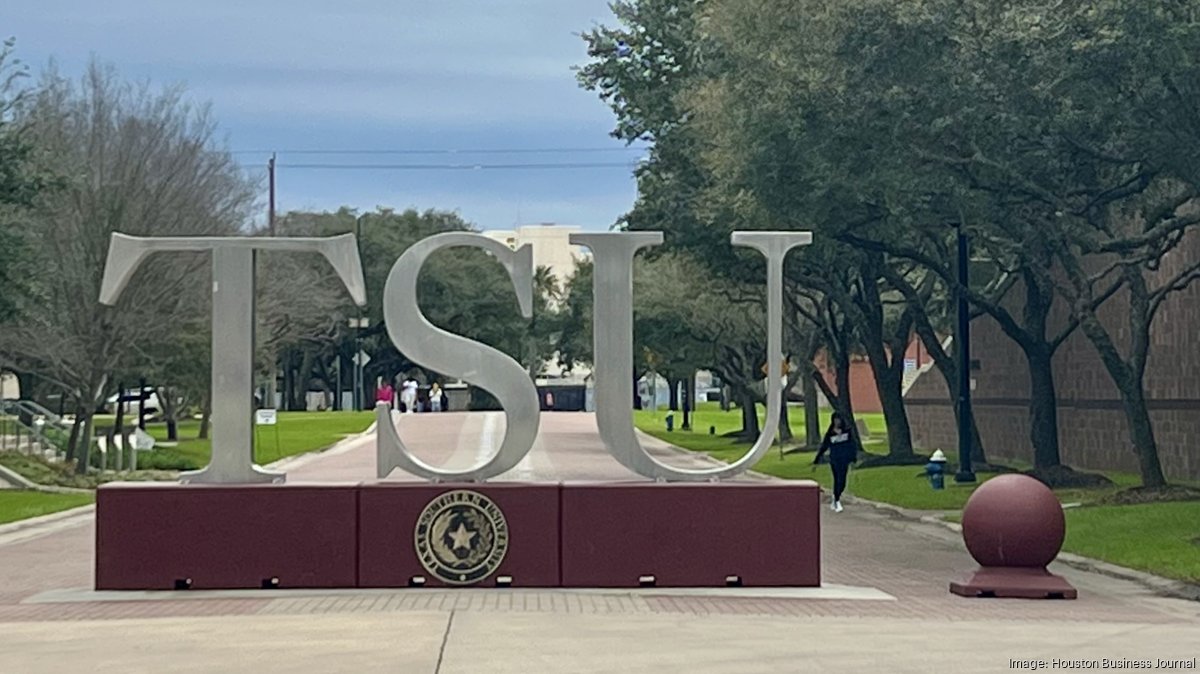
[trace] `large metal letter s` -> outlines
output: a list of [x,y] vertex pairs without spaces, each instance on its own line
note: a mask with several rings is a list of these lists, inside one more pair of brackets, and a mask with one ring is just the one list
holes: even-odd
[[430,255],[443,248],[459,246],[481,248],[493,254],[506,269],[516,291],[522,315],[532,317],[532,249],[528,244],[515,251],[501,243],[481,235],[463,232],[450,232],[428,237],[410,247],[397,259],[387,279],[383,295],[384,317],[389,336],[397,348],[412,360],[439,373],[463,379],[492,393],[504,409],[506,428],[500,448],[488,461],[466,470],[452,471],[430,466],[412,455],[402,442],[386,405],[377,405],[377,475],[382,479],[397,468],[434,482],[457,480],[481,482],[514,468],[531,449],[538,431],[540,414],[537,391],[524,368],[512,358],[496,349],[433,326],[422,314],[417,302],[417,283],[420,270]]

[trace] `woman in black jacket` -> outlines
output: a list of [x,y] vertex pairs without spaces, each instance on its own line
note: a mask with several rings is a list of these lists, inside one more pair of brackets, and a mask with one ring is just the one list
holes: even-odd
[[858,443],[855,433],[845,423],[839,415],[835,413],[831,418],[830,426],[825,435],[822,443],[813,462],[815,466],[828,450],[830,457],[830,463],[834,479],[833,488],[833,495],[830,508],[836,512],[841,512],[843,508],[840,499],[845,489],[849,468],[857,459]]

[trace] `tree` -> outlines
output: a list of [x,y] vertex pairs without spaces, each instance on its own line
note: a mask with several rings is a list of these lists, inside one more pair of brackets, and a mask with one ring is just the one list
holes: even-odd
[[[762,276],[754,277],[755,265],[730,264],[728,236],[731,230],[798,227],[807,229],[809,224],[790,218],[761,217],[767,212],[755,206],[755,195],[718,184],[711,157],[703,153],[713,129],[698,123],[700,95],[732,77],[725,47],[713,39],[708,2],[683,2],[679,0],[651,0],[635,3],[616,3],[612,6],[621,26],[598,28],[583,34],[593,60],[579,71],[582,86],[598,93],[612,108],[618,124],[612,135],[630,142],[637,140],[653,142],[649,159],[638,168],[638,198],[632,211],[623,218],[626,228],[663,230],[667,238],[662,254],[676,249],[704,262],[710,275],[724,276],[736,284],[762,283]],[[895,457],[914,461],[899,386],[882,340],[884,329],[879,324],[871,334],[880,339],[872,365],[878,368],[881,394],[887,398]],[[825,283],[827,298],[849,302],[855,297],[869,304],[875,291],[855,294],[849,284],[830,294]],[[830,277],[831,269],[809,266],[811,279]],[[743,102],[752,108],[759,100],[751,93]],[[867,314],[882,321],[882,314],[866,306]],[[811,261],[820,254],[806,251],[800,255]],[[839,388],[844,397],[850,388],[844,380]],[[829,344],[826,353],[837,353],[838,344]],[[628,53],[615,48],[620,41],[629,47]],[[862,304],[846,308],[861,315]],[[907,334],[903,324],[894,327]],[[849,411],[848,398],[841,406]]]
[[[553,355],[553,335],[559,329],[554,307],[559,290],[553,276],[545,268],[534,270],[534,315],[531,323],[523,318],[503,267],[484,251],[457,247],[433,254],[422,271],[417,293],[425,316],[435,325],[497,348],[523,363],[534,377]],[[265,351],[280,351],[289,406],[301,406],[304,392],[313,384],[334,390],[340,364],[348,372],[353,351],[346,319],[359,313],[330,271],[308,264],[300,255],[270,262],[261,296]],[[291,212],[278,219],[277,230],[292,236],[325,236],[357,232],[369,303],[363,311],[369,326],[362,331],[362,349],[371,359],[364,371],[364,379],[391,378],[418,368],[393,346],[382,319],[385,282],[396,260],[408,247],[429,236],[446,232],[473,231],[473,226],[451,211],[409,209],[401,212],[382,207],[362,215],[345,206],[334,213]],[[439,375],[428,371],[425,376],[431,379]]]
[[28,75],[27,67],[13,56],[15,41],[10,38],[0,43],[0,320],[10,316],[15,310],[13,294],[25,288],[28,271],[29,247],[35,244],[19,226],[18,215],[21,209],[30,207],[38,195],[53,182],[37,163],[34,147],[15,118],[15,110],[29,96],[29,90],[22,83]]
[[[206,111],[187,102],[178,86],[157,91],[121,82],[113,69],[93,63],[77,84],[51,70],[15,114],[37,152],[64,184],[51,195],[37,198],[32,209],[21,215],[21,224],[37,241],[29,290],[15,297],[17,313],[0,332],[0,352],[20,369],[37,372],[75,400],[82,438],[90,438],[92,413],[104,398],[113,371],[137,361],[148,344],[161,343],[174,330],[176,321],[194,315],[186,289],[200,285],[207,257],[181,255],[155,256],[138,273],[116,307],[99,305],[99,291],[111,233],[138,235],[231,235],[246,221],[254,194],[234,161],[213,142],[215,126]],[[76,463],[79,471],[88,469],[90,442],[84,441]]]
[[[1163,484],[1141,385],[1150,322],[1163,297],[1186,286],[1198,275],[1190,262],[1160,274],[1158,265],[1195,224],[1196,159],[1185,149],[1195,145],[1195,58],[1198,36],[1193,7],[1186,3],[1148,4],[1124,0],[1062,5],[946,0],[858,0],[837,4],[785,0],[713,1],[706,22],[722,59],[722,72],[697,91],[693,121],[710,132],[701,135],[714,176],[775,216],[801,212],[825,233],[859,248],[918,263],[954,293],[963,293],[1023,349],[1030,374],[1031,438],[1038,475],[1056,484],[1082,479],[1060,465],[1052,360],[1057,350],[1078,327],[1096,347],[1120,392],[1146,486]],[[974,256],[993,268],[985,284],[957,287],[953,266],[951,222],[969,232]],[[1129,294],[1130,350],[1122,355],[1097,311],[1120,291]],[[897,267],[884,267],[885,275],[905,290]],[[1069,321],[1054,327],[1055,307],[1067,309]]]

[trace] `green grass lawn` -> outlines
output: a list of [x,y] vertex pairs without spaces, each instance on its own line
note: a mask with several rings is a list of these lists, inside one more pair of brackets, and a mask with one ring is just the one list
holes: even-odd
[[[946,476],[944,490],[932,490],[920,466],[882,466],[859,470],[852,468],[848,480],[848,492],[863,498],[917,510],[960,510],[977,486],[999,473],[977,472],[978,483],[967,485],[955,484],[952,476]],[[741,428],[740,410],[722,412],[716,403],[700,403],[691,432],[677,429],[671,433],[665,430],[665,411],[654,412],[643,410],[634,412],[635,425],[644,432],[686,449],[704,452],[722,461],[733,462],[749,448],[749,443],[721,435]],[[782,455],[773,449],[753,469],[759,472],[786,479],[813,479],[827,489],[833,484],[829,465],[812,466],[815,452],[795,452]],[[1140,479],[1134,474],[1105,472],[1116,483],[1112,488],[1087,490],[1074,489],[1056,490],[1062,503],[1091,503],[1118,490],[1138,485]],[[864,449],[873,455],[887,452],[886,429],[882,413],[862,414],[872,437],[864,442]],[[805,436],[803,408],[793,408],[789,416],[794,435],[800,440]],[[822,431],[827,424],[830,412],[824,409],[821,414]],[[715,427],[716,435],[708,435],[709,426]],[[759,409],[760,423],[765,413]],[[682,417],[676,411],[676,422]]]
[[[864,498],[916,509],[945,510],[961,509],[976,485],[959,486],[947,479],[946,490],[936,491],[931,489],[919,466],[889,466],[851,471],[848,488],[850,492]],[[741,413],[737,409],[723,413],[716,403],[701,403],[696,411],[692,432],[677,430],[681,414],[676,412],[676,431],[665,431],[665,411],[654,412],[643,410],[634,412],[635,424],[640,429],[658,438],[687,449],[704,452],[722,461],[732,462],[746,452],[750,444],[722,434],[741,429]],[[785,479],[813,479],[828,489],[833,484],[829,465],[812,466],[815,452],[795,452],[782,455],[773,449],[755,466],[754,470]],[[877,454],[887,453],[886,428],[882,413],[867,413],[860,416],[866,423],[871,435],[863,444],[866,451]],[[793,433],[800,443],[806,435],[802,407],[793,407],[789,414]],[[827,426],[830,412],[824,409],[820,416],[823,432]],[[986,473],[978,476],[982,481],[995,475]],[[709,427],[715,427],[716,435],[709,435]],[[760,424],[766,413],[759,409]]]
[[0,524],[52,513],[92,503],[94,499],[92,493],[51,493],[31,491],[4,490],[0,492]]
[[[327,448],[345,437],[366,430],[374,420],[374,411],[328,411],[324,412],[279,412],[278,425],[255,427],[255,462],[261,464],[267,464],[286,457]],[[139,453],[139,468],[196,469],[206,466],[211,455],[211,440],[197,438],[199,421],[190,420],[179,423],[178,434],[180,438],[178,446],[157,448],[153,452]],[[147,431],[158,441],[165,441],[167,436],[166,426],[162,423],[147,424]]]
[[1066,510],[1067,534],[1064,549],[1070,552],[1161,575],[1193,582],[1200,582],[1200,501],[1114,506],[1100,506],[1073,508]]
[[[1066,510],[1067,536],[1063,550],[1172,578],[1200,583],[1200,502],[1155,503],[1140,505],[1105,506],[1092,504],[1117,491],[1139,485],[1139,477],[1135,473],[1103,472],[1115,485],[1100,489],[1056,489],[1059,502],[1084,504]],[[919,510],[951,511],[945,518],[960,521],[959,513],[977,486],[997,473],[978,473],[976,485],[957,485],[949,475],[942,490],[932,490],[928,481],[920,476],[921,466],[888,466],[850,470],[848,492],[861,498]],[[733,462],[747,450],[750,444],[720,435],[741,428],[740,411],[721,412],[715,403],[701,403],[692,432],[677,430],[681,414],[676,413],[677,431],[665,431],[665,412],[634,411],[635,424],[643,431],[678,446],[706,453],[722,461]],[[813,452],[799,452],[782,455],[773,449],[753,469],[762,473],[786,479],[812,479],[828,489],[833,481],[828,465],[812,466]],[[865,443],[868,453],[886,453],[885,428],[881,414],[864,415],[873,439]],[[803,411],[795,408],[791,417],[793,433],[799,438],[804,438]],[[821,423],[827,424],[828,412],[822,412]],[[709,426],[715,426],[717,435],[708,435]],[[1029,466],[1013,465],[1019,469]]]

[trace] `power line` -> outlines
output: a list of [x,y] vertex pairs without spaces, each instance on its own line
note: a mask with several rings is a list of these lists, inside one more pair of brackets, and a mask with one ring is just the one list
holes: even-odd
[[268,154],[272,153],[302,155],[442,155],[465,154],[564,154],[587,153],[646,152],[650,148],[630,146],[620,147],[537,148],[494,148],[456,149],[452,148],[438,149],[294,149],[232,150],[229,154]]
[[623,168],[632,169],[638,167],[638,162],[562,162],[560,163],[520,163],[498,164],[354,164],[318,163],[277,164],[278,168],[285,169],[358,170],[537,170],[560,169],[566,170],[600,168]]

